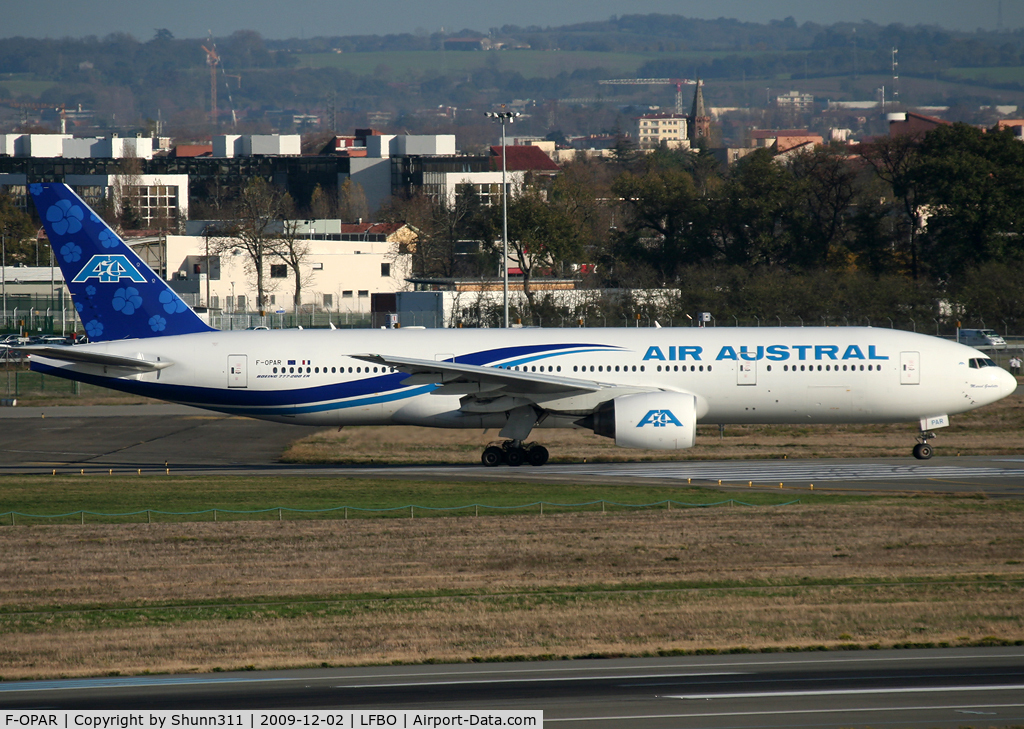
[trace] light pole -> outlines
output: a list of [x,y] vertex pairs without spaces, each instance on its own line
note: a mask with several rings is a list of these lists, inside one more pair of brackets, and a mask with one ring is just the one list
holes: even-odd
[[3,322],[0,326],[6,328],[7,306],[6,283],[6,235],[0,235],[0,261],[0,287],[2,287],[3,313]]
[[503,258],[502,262],[503,274],[503,292],[504,328],[509,328],[508,287],[508,239],[507,222],[506,143],[505,127],[506,123],[511,124],[520,113],[505,110],[502,104],[503,110],[495,112],[486,112],[486,116],[493,119],[498,119],[501,125],[502,133],[501,141],[502,153],[502,194],[503,216],[503,232],[502,236],[503,246]]

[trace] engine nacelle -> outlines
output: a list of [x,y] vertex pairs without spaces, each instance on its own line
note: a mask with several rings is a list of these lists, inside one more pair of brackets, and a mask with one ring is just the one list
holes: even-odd
[[576,422],[580,425],[592,429],[596,434],[615,439],[616,446],[641,449],[681,449],[693,447],[695,441],[696,419],[696,397],[688,394],[663,392],[659,393],[643,393],[621,396],[603,404],[592,414]]

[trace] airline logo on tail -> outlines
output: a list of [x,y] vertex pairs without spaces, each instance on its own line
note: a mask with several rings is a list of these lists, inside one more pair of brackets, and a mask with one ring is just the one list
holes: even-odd
[[133,265],[125,255],[112,254],[108,255],[94,255],[72,280],[73,283],[84,283],[94,278],[103,283],[116,283],[126,278],[136,283],[145,283],[146,279]]
[[640,421],[637,427],[640,428],[646,425],[652,425],[655,427],[665,427],[672,425],[682,427],[682,423],[678,419],[670,410],[650,410]]

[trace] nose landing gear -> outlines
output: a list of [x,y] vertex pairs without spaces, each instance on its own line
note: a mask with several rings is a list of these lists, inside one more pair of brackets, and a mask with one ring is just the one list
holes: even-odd
[[922,431],[917,439],[918,443],[914,447],[912,452],[914,457],[919,460],[929,460],[933,455],[933,448],[928,444],[928,440],[934,438],[934,433],[927,431]]
[[496,442],[488,445],[483,452],[481,459],[482,464],[489,467],[495,467],[504,463],[510,466],[516,467],[526,463],[535,466],[543,466],[548,462],[549,452],[544,446],[534,443],[525,444],[520,441],[509,440],[501,442]]

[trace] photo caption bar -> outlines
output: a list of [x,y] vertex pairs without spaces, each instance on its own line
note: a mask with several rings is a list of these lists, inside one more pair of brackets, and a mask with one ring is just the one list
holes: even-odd
[[354,729],[388,727],[399,729],[459,727],[524,727],[535,729],[543,729],[543,711],[419,710],[399,711],[375,710],[296,711],[292,710],[270,711],[49,711],[4,711],[0,729],[42,729],[49,726],[58,729],[174,729],[200,727],[219,727],[243,729],[276,729],[335,728]]

